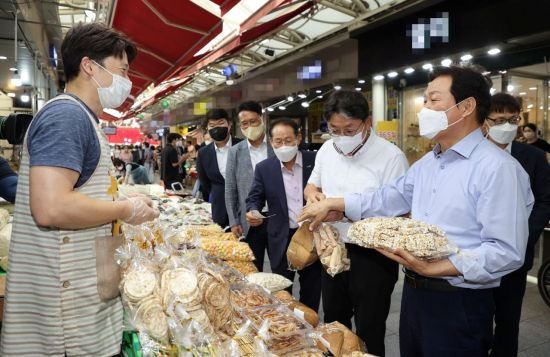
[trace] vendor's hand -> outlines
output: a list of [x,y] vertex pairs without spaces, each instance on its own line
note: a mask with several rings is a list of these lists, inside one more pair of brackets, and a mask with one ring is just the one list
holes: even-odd
[[420,275],[429,277],[450,276],[456,276],[461,274],[448,259],[444,259],[428,261],[417,258],[408,252],[401,248],[397,248],[392,251],[388,249],[375,249],[380,253],[402,265],[406,268],[415,272]]
[[344,213],[340,211],[331,210],[328,214],[324,221],[327,222],[332,222],[339,221],[343,220],[344,216]]
[[323,193],[318,191],[314,191],[313,193],[309,194],[306,198],[307,204],[310,204],[322,201],[326,199],[326,197]]
[[246,218],[247,222],[253,227],[256,227],[262,224],[263,222],[263,218],[258,217],[252,212],[247,212],[246,214]]
[[237,237],[241,237],[243,233],[243,229],[241,225],[233,225],[235,226],[231,226],[231,232]]
[[153,220],[159,216],[159,211],[153,208],[153,202],[150,198],[143,196],[134,196],[129,198],[128,196],[127,201],[130,206],[129,210],[130,214],[123,218],[122,221],[132,225],[136,225]]
[[314,231],[327,217],[330,210],[329,200],[324,200],[319,202],[306,205],[298,217],[298,223],[306,220],[311,220],[309,227],[310,231]]

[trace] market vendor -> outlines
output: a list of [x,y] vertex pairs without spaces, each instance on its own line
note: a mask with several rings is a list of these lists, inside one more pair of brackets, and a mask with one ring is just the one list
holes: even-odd
[[62,43],[62,61],[67,82],[65,93],[49,101],[33,119],[23,146],[18,189],[9,257],[5,305],[0,348],[0,356],[83,356],[106,357],[119,354],[122,337],[122,307],[116,284],[107,284],[117,278],[112,274],[106,275],[103,269],[96,269],[97,259],[113,257],[114,251],[109,248],[116,239],[112,236],[112,222],[119,220],[132,224],[138,224],[154,219],[160,213],[152,208],[152,200],[141,196],[136,196],[123,201],[114,201],[116,187],[108,142],[99,125],[98,117],[105,108],[117,108],[125,101],[133,85],[128,78],[129,63],[135,58],[137,51],[135,45],[123,35],[99,23],[77,25],[69,30]]
[[[308,204],[323,200],[327,197],[338,197],[347,193],[372,191],[404,174],[408,167],[406,157],[397,146],[376,135],[372,127],[372,118],[369,114],[369,106],[365,97],[356,91],[341,90],[332,94],[324,105],[323,115],[328,124],[331,139],[325,142],[317,154],[313,171],[304,192]],[[345,243],[351,263],[352,269],[333,276],[323,270],[322,275],[322,298],[325,322],[337,321],[351,328],[353,317],[358,334],[366,344],[369,353],[381,356],[385,356],[385,344],[386,320],[390,311],[391,297],[398,275],[398,264],[377,252],[350,243],[347,234],[350,224],[346,219],[334,224],[340,234],[340,239]]]
[[118,172],[121,176],[123,185],[128,183],[135,184],[142,184],[144,185],[153,183],[150,180],[149,173],[145,167],[136,163],[125,163],[119,159],[113,159],[113,163]]
[[404,266],[406,275],[402,299],[399,336],[401,356],[487,356],[491,347],[494,311],[493,288],[499,286],[501,277],[514,271],[523,264],[528,234],[528,218],[534,202],[527,174],[515,159],[486,139],[479,128],[487,116],[490,105],[490,85],[487,79],[472,69],[457,67],[438,67],[433,70],[425,95],[425,106],[418,115],[420,134],[437,142],[436,148],[413,165],[405,175],[373,192],[347,194],[340,198],[329,198],[306,207],[299,219],[312,219],[312,229],[325,219],[331,210],[342,211],[352,221],[375,216],[399,216],[411,211],[412,218],[439,226],[461,251],[446,258],[433,261],[420,260],[399,247],[393,251],[378,250],[383,254]]

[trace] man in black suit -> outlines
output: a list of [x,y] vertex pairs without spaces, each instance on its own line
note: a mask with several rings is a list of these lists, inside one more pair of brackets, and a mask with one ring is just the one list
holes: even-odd
[[[298,228],[297,217],[304,205],[303,189],[307,183],[315,163],[315,153],[306,151],[299,151],[298,146],[302,140],[297,123],[289,119],[282,119],[274,122],[270,129],[270,142],[276,155],[257,164],[251,190],[246,201],[247,212],[246,217],[248,223],[253,227],[261,225],[264,219],[258,216],[267,201],[271,218],[267,218],[267,233],[268,254],[272,272],[284,276],[293,281],[295,272],[288,269],[286,252],[291,238]],[[299,271],[300,287],[300,302],[317,311],[319,307],[321,292],[321,266],[319,260],[313,264]]]
[[225,178],[227,158],[230,146],[236,144],[242,140],[231,136],[232,122],[224,109],[212,109],[207,113],[204,125],[210,136],[214,141],[199,150],[196,165],[200,183],[200,190],[205,201],[211,202],[212,208],[212,215],[213,221],[222,227],[228,226],[229,222],[225,202]]
[[500,287],[494,289],[495,309],[495,331],[491,356],[497,357],[506,356],[517,356],[518,350],[518,336],[522,302],[526,287],[527,272],[533,267],[534,247],[550,217],[550,169],[544,151],[530,145],[514,141],[520,119],[521,106],[513,96],[505,93],[498,93],[493,96],[491,102],[491,109],[483,127],[484,131],[490,140],[502,149],[508,151],[522,166],[529,176],[531,188],[535,201],[529,220],[529,235],[524,264],[521,268],[502,278]]

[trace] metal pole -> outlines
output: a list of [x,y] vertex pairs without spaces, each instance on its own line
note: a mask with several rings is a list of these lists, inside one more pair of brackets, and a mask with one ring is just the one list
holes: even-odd
[[544,79],[543,84],[543,126],[542,131],[543,139],[547,140],[548,136],[548,114],[549,106],[550,102],[548,98],[549,94],[549,81]]
[[16,9],[15,13],[14,30],[14,53],[15,65],[17,65],[18,57],[18,16],[18,12]]

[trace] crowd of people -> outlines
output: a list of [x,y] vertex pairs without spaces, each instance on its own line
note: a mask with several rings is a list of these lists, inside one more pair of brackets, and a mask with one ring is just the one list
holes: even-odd
[[[237,107],[237,118],[244,140],[233,136],[235,123],[223,108],[208,111],[204,126],[212,142],[199,149],[176,133],[169,134],[162,152],[143,143],[143,148],[115,147],[113,153],[99,130],[98,116],[104,108],[116,108],[130,95],[129,66],[136,54],[136,46],[121,34],[100,24],[81,24],[69,30],[62,44],[62,57],[67,79],[66,92],[47,103],[32,122],[22,156],[11,246],[0,354],[4,356],[51,354],[57,356],[112,356],[120,353],[122,330],[122,307],[119,296],[106,296],[101,287],[110,277],[96,267],[97,257],[110,254],[97,245],[98,237],[117,235],[112,221],[140,224],[158,217],[150,199],[139,195],[120,199],[113,198],[112,162],[125,182],[150,182],[157,168],[166,188],[184,180],[187,160],[196,160],[201,195],[212,204],[212,220],[250,244],[258,270],[263,271],[266,252],[270,270],[292,279],[300,277],[299,301],[317,311],[322,300],[325,322],[337,321],[355,329],[370,354],[384,356],[386,323],[401,264],[405,275],[399,325],[401,356],[517,356],[519,323],[527,272],[532,267],[534,245],[550,218],[550,168],[535,126],[528,124],[521,129],[526,143],[516,141],[521,111],[517,100],[504,92],[490,96],[490,82],[478,72],[464,67],[437,67],[431,72],[423,109],[418,113],[420,134],[436,143],[435,148],[410,167],[401,149],[375,134],[367,100],[357,91],[335,90],[324,104],[323,115],[330,137],[317,152],[304,150],[301,128],[291,119],[268,120],[259,103],[247,100]],[[416,258],[404,250],[367,249],[351,244],[346,235],[351,222],[374,216],[408,216],[440,227],[459,251],[445,258],[427,261]],[[347,249],[351,269],[334,276],[327,274],[319,262],[296,272],[289,269],[286,254],[291,237],[305,220],[312,231],[322,224],[333,224]]]

